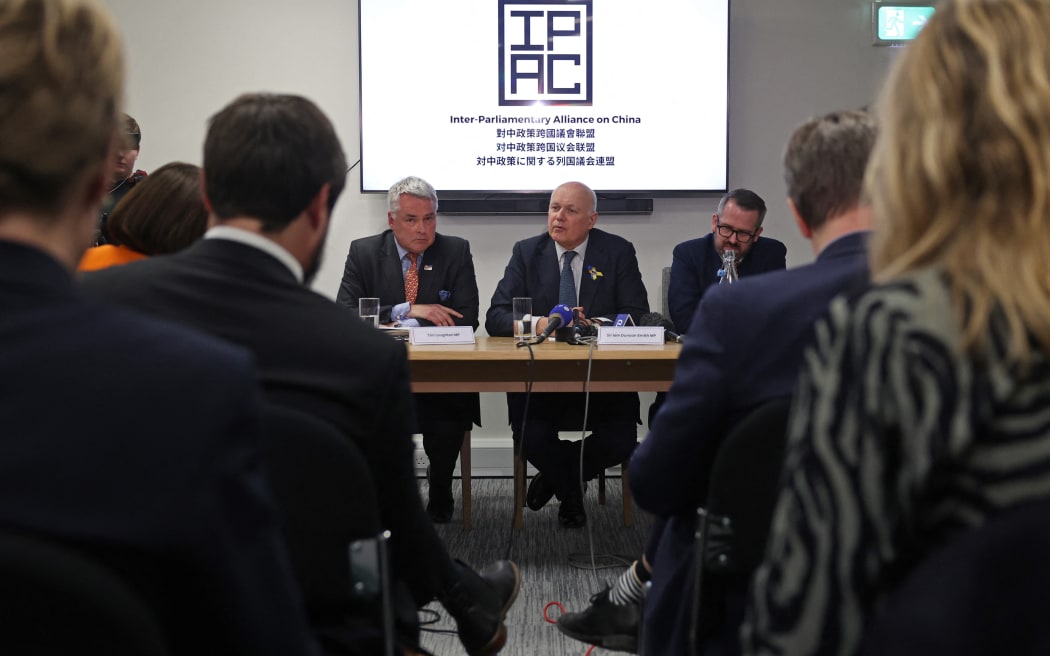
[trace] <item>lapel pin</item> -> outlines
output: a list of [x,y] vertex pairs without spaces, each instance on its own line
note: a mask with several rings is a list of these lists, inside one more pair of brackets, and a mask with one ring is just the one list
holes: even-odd
[[424,271],[432,271],[433,269],[432,265],[424,265],[423,268]]

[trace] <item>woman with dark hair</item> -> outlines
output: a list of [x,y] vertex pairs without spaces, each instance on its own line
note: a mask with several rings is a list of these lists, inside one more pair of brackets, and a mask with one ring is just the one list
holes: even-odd
[[208,214],[203,202],[200,184],[200,168],[191,164],[175,162],[162,166],[132,189],[114,209],[108,220],[107,229],[114,243],[93,247],[86,251],[78,267],[79,271],[92,271],[126,263],[154,255],[173,253],[187,247],[203,235],[207,227]]

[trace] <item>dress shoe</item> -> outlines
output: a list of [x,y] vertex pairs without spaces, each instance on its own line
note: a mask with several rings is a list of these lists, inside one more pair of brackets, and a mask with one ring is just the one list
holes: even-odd
[[520,573],[515,563],[508,561],[497,561],[486,566],[479,572],[475,572],[458,560],[459,581],[437,595],[440,601],[456,622],[458,635],[469,656],[489,656],[500,651],[506,642],[507,632],[504,623],[506,615],[516,599],[520,584]]
[[530,483],[526,495],[526,504],[532,511],[537,511],[543,508],[553,497],[555,493],[554,487],[542,473],[537,473]]
[[428,467],[427,472],[428,484],[428,500],[426,511],[431,520],[435,523],[445,524],[450,522],[454,508],[454,503],[451,488],[451,477],[446,481],[434,480],[441,477],[432,475],[432,469]]
[[584,508],[582,494],[575,494],[562,500],[559,510],[558,517],[559,524],[564,528],[582,528],[586,523],[586,516]]
[[640,608],[639,604],[617,605],[610,601],[610,589],[606,588],[592,597],[590,606],[582,612],[564,614],[557,620],[557,628],[564,634],[574,639],[610,650],[638,653],[638,635],[640,620]]

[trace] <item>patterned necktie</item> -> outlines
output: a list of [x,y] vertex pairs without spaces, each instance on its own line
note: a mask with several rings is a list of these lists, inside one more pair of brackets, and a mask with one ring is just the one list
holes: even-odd
[[561,272],[559,290],[559,303],[572,307],[577,306],[577,296],[575,283],[571,264],[577,253],[574,251],[566,251],[563,256],[563,266]]
[[414,304],[416,300],[418,291],[419,281],[417,262],[418,258],[418,254],[408,252],[407,256],[410,260],[411,264],[405,275],[405,298],[408,303]]

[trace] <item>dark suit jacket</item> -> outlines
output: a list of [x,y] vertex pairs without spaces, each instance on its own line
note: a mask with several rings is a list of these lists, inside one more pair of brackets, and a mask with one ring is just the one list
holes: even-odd
[[[355,240],[351,243],[337,300],[357,314],[359,297],[380,297],[380,323],[389,323],[392,307],[405,302],[404,275],[393,232],[389,229],[380,234]],[[437,234],[434,243],[424,252],[419,271],[419,285],[416,302],[420,304],[441,304],[460,312],[464,318],[456,320],[456,325],[471,326],[475,331],[479,325],[479,297],[472,257],[468,241],[458,237]],[[476,394],[435,394],[415,395],[419,416],[419,430],[470,430],[472,422],[480,426],[480,395]],[[425,320],[417,320],[424,326],[434,324]]]
[[69,273],[43,252],[9,242],[0,242],[0,434],[0,522],[5,530],[35,534],[77,546],[124,575],[156,609],[175,654],[314,654],[261,464],[259,424],[260,400],[250,356],[245,351],[198,333],[129,312],[90,306],[76,293]]
[[[693,317],[702,297],[709,286],[716,285],[719,279],[717,273],[722,264],[721,254],[716,251],[714,244],[714,233],[709,233],[703,237],[680,243],[674,248],[671,275],[668,290],[668,311],[678,333],[685,334],[690,330]],[[738,263],[738,273],[741,278],[755,274],[784,269],[786,265],[786,246],[773,238],[760,237],[753,245],[743,262]]]
[[[419,273],[419,285],[416,302],[420,304],[442,304],[464,314],[463,318],[456,321],[456,325],[469,326],[476,330],[479,325],[479,296],[469,242],[461,238],[437,234],[434,243],[424,252]],[[337,300],[357,313],[359,297],[380,297],[380,323],[389,323],[392,306],[405,302],[403,272],[393,232],[389,229],[380,234],[355,240],[351,243]],[[419,320],[421,325],[433,325],[425,320]]]
[[404,346],[366,325],[345,308],[303,286],[281,262],[257,248],[227,239],[203,239],[184,251],[84,275],[80,286],[89,296],[180,321],[248,348],[256,357],[263,389],[270,401],[323,417],[345,432],[366,456],[378,488],[384,525],[392,531],[393,573],[414,587],[414,595],[433,595],[441,564],[435,566],[419,553],[448,556],[424,513],[416,482],[411,424],[414,413]]
[[701,302],[676,367],[674,381],[648,435],[635,452],[629,467],[630,487],[639,506],[668,520],[655,556],[653,586],[647,599],[646,618],[647,653],[685,653],[691,606],[681,602],[691,596],[692,549],[696,508],[704,504],[712,465],[722,438],[747,412],[766,401],[791,394],[798,376],[804,349],[811,339],[812,327],[835,295],[864,287],[868,278],[865,233],[852,233],[830,243],[811,265],[751,277],[729,286],[712,287]]
[[[629,241],[596,228],[590,231],[584,262],[584,269],[579,292],[579,303],[588,317],[605,316],[612,318],[621,313],[630,313],[636,323],[649,309],[647,293],[643,284],[634,247]],[[558,304],[560,274],[555,242],[545,233],[516,243],[502,279],[496,287],[486,318],[486,331],[493,336],[512,336],[512,298],[528,296],[532,298],[534,313],[546,312]],[[595,274],[588,274],[593,267]]]

